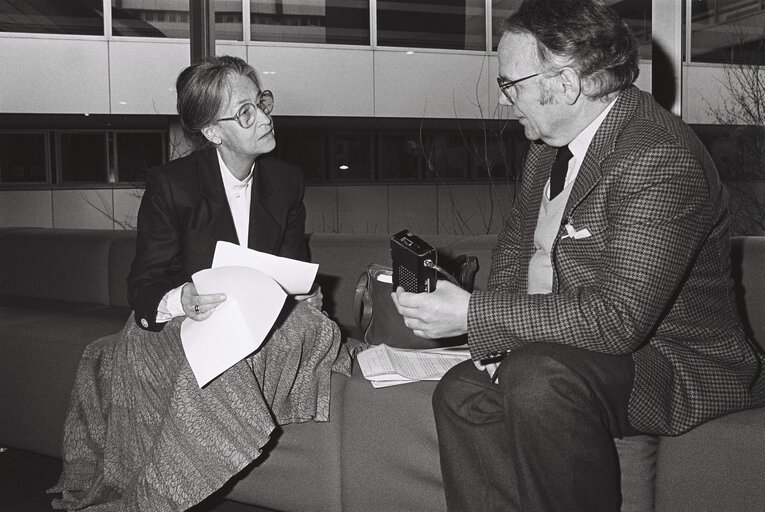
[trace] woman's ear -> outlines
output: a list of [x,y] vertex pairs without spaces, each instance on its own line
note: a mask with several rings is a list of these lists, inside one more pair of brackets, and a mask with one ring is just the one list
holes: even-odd
[[562,88],[562,93],[567,104],[574,104],[579,97],[582,91],[582,84],[580,78],[576,72],[576,71],[568,67],[564,67],[559,74],[560,84]]
[[221,145],[221,140],[217,124],[212,124],[205,127],[201,130],[202,134],[212,143],[216,145]]

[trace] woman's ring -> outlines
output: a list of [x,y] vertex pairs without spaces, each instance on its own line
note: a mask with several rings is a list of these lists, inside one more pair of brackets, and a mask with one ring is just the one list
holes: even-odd
[[197,314],[200,313],[200,309],[199,305],[196,305],[195,304],[194,309]]

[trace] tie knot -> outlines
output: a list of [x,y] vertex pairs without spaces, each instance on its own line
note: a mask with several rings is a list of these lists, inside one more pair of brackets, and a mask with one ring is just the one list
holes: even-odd
[[569,149],[568,145],[564,145],[566,146],[559,147],[556,154],[556,162],[567,162],[571,159],[573,155]]

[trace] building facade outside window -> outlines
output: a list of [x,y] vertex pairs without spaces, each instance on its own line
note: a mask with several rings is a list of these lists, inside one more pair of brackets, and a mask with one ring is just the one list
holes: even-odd
[[377,0],[377,44],[383,46],[485,51],[485,38],[485,0],[414,0],[406,2],[387,0]]
[[743,64],[750,65],[765,65],[765,3],[760,0],[698,0],[692,2],[691,55],[692,62]]
[[365,0],[306,0],[302,1],[266,0],[251,0],[250,5],[251,40],[256,41],[287,42],[329,44],[370,45],[369,11],[369,2]]

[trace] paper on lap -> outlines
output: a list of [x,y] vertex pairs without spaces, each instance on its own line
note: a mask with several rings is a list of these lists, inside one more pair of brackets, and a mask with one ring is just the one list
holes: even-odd
[[186,318],[181,325],[181,339],[186,357],[200,387],[205,385],[232,366],[259,348],[270,331],[282,308],[288,294],[300,294],[309,292],[318,270],[318,265],[271,255],[248,249],[226,242],[217,242],[212,268],[196,272],[192,277],[198,294],[224,293],[228,299],[216,307],[209,319],[199,322]]
[[305,294],[309,293],[316,276],[319,265],[278,256],[253,250],[228,242],[219,241],[217,243],[212,265],[212,268],[231,266],[242,266],[258,269],[272,277],[289,294]]

